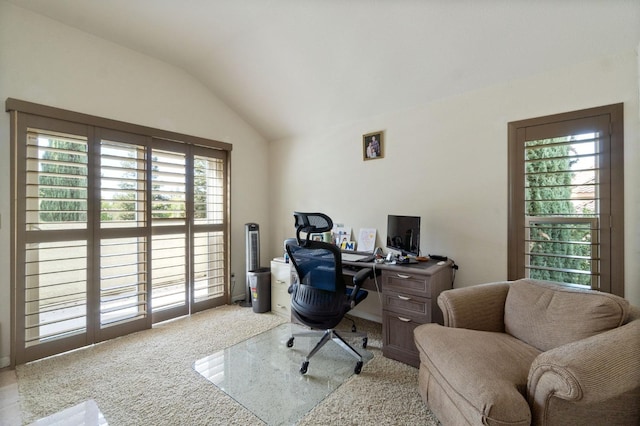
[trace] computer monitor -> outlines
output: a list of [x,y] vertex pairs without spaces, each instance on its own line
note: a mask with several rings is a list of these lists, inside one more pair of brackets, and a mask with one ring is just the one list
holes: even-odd
[[414,216],[410,216],[388,215],[387,228],[387,248],[400,251],[402,256],[412,255],[413,256],[419,256],[420,252],[420,217]]

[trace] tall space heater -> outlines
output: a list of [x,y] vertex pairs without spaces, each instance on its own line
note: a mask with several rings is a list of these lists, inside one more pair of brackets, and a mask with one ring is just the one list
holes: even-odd
[[260,257],[260,246],[259,225],[255,223],[245,223],[246,257],[246,274],[245,295],[245,299],[240,305],[246,307],[252,306],[249,277],[249,271],[253,271],[259,269]]

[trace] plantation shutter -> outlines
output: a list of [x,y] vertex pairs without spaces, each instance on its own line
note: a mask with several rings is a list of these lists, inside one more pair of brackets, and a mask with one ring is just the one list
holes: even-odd
[[584,285],[595,289],[599,288],[599,255],[601,172],[598,160],[601,146],[609,137],[596,132],[566,135],[549,139],[527,140],[524,145],[525,235],[525,265],[527,277]]
[[588,110],[582,114],[578,112],[510,124],[510,182],[511,194],[510,217],[509,280],[525,277],[559,282],[611,292],[613,276],[619,276],[621,262],[613,259],[614,248],[620,244],[622,236],[620,219],[612,220],[614,216],[623,214],[619,207],[622,193],[621,172],[613,167],[621,152],[612,133],[613,125],[612,114]]
[[152,129],[9,99],[6,107],[12,114],[12,228],[16,230],[12,243],[12,275],[15,279],[13,320],[14,352],[13,364],[26,362],[151,327],[153,323],[228,303],[229,296],[228,215],[229,144]]
[[25,129],[24,137],[26,142],[21,151],[25,159],[23,172],[18,178],[19,199],[23,201],[17,225],[23,236],[23,250],[17,253],[16,260],[21,269],[18,280],[23,290],[16,294],[16,298],[21,307],[22,314],[18,320],[22,326],[15,338],[23,348],[31,348],[42,357],[58,351],[60,341],[72,342],[72,345],[85,344],[87,332],[92,327],[88,318],[92,313],[88,283],[91,267],[87,260],[90,252],[88,223],[90,214],[88,200],[89,175],[88,170],[89,156],[88,133],[86,127],[31,117],[30,122],[31,126]]
[[225,166],[224,158],[218,153],[203,150],[199,147],[195,147],[192,179],[194,188],[193,253],[193,286],[194,303],[197,310],[205,308],[208,301],[221,297],[224,293],[226,253],[224,249],[225,245],[225,235],[224,231],[226,211],[225,195],[226,191]]
[[149,255],[147,205],[147,180],[146,149],[147,137],[104,129],[99,129],[99,176],[99,236],[95,239],[99,256],[99,293],[100,315],[99,319],[100,335],[98,341],[149,327],[150,322],[148,304],[148,285],[149,281],[148,264]]
[[[152,303],[155,315],[164,318],[188,313],[188,255],[189,257],[187,218],[187,155],[179,151],[183,146],[175,146],[176,151],[170,151],[172,144],[164,144],[168,149],[151,149],[151,221],[153,229],[152,244]],[[154,146],[161,143],[154,141]],[[167,310],[171,313],[160,313]]]

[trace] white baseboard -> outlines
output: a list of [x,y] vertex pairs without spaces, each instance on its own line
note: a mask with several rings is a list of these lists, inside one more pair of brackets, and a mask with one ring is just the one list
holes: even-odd
[[10,365],[10,357],[0,357],[0,368],[2,368],[6,367]]

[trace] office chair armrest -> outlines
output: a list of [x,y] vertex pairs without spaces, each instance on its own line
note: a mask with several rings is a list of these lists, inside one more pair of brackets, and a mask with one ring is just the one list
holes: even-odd
[[353,278],[353,284],[354,288],[349,299],[353,300],[356,296],[365,280],[374,278],[374,272],[373,268],[364,268],[359,270]]
[[373,279],[374,275],[374,271],[373,268],[363,268],[356,273],[353,278],[353,285],[359,287],[363,284],[363,282],[370,278]]

